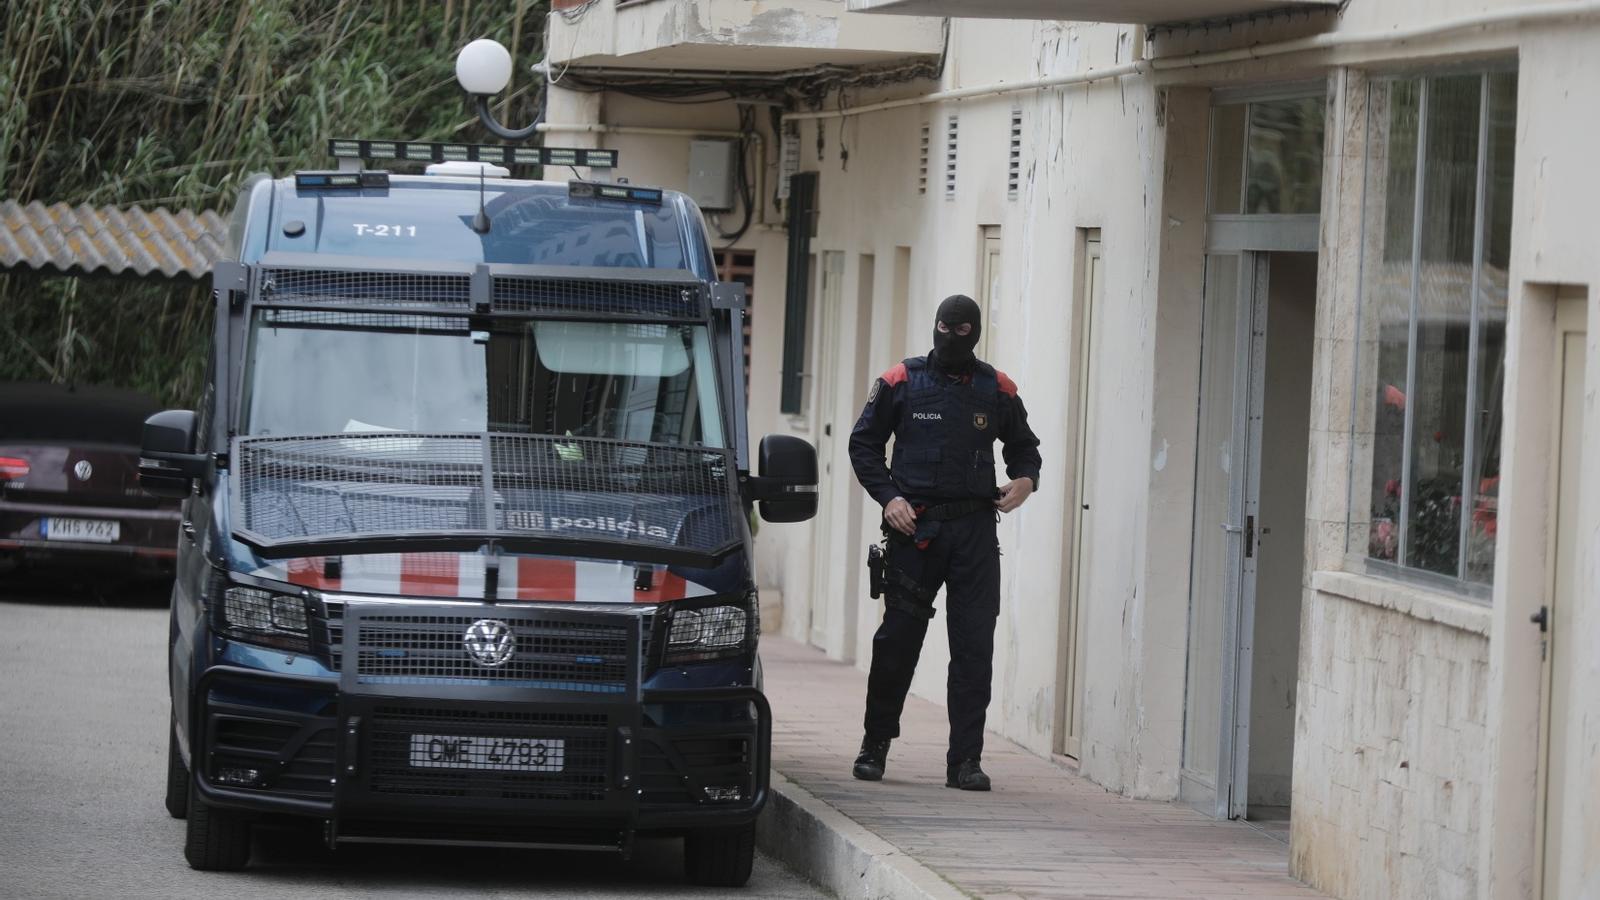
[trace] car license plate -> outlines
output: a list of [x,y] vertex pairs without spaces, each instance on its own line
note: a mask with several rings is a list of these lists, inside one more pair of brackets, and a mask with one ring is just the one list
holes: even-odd
[[542,772],[558,772],[564,769],[564,740],[548,740],[479,736],[456,736],[429,734],[412,734],[410,746],[410,763],[412,767],[429,768],[479,769]]
[[43,536],[48,540],[71,541],[101,543],[113,543],[120,539],[120,522],[112,520],[107,520],[49,517],[43,521]]

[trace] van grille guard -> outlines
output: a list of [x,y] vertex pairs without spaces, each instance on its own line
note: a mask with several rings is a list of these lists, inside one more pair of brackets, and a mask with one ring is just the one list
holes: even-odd
[[432,434],[385,432],[315,436],[238,438],[233,444],[232,491],[234,535],[266,556],[409,551],[471,551],[487,546],[522,552],[588,555],[712,568],[738,546],[742,536],[737,475],[731,451],[595,438],[491,433]]
[[710,315],[711,291],[708,285],[686,270],[428,262],[276,252],[266,253],[253,278],[252,299],[256,304],[282,307],[466,315],[636,319],[655,321],[703,321]]

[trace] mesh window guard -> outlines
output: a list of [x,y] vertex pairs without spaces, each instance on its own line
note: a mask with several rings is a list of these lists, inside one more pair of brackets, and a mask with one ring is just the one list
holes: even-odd
[[580,437],[489,434],[422,434],[388,432],[302,437],[247,437],[236,440],[233,498],[238,537],[263,550],[285,552],[354,544],[378,553],[395,540],[467,548],[492,540],[573,551],[586,547],[603,553],[620,549],[634,559],[712,563],[737,544],[740,536],[736,473],[729,451]]

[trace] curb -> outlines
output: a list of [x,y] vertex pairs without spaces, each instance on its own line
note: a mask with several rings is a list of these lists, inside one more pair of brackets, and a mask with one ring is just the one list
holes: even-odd
[[759,849],[844,900],[967,900],[969,895],[876,834],[820,800],[773,769],[767,805],[757,822],[757,842]]

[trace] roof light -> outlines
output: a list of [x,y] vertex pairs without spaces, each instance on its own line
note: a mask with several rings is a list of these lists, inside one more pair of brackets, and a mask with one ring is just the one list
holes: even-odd
[[573,199],[594,199],[613,200],[661,205],[664,199],[664,191],[660,189],[617,184],[577,181],[569,181],[569,197]]
[[302,171],[295,174],[296,187],[300,190],[351,189],[372,188],[385,189],[389,187],[388,171]]
[[481,173],[484,177],[505,178],[510,175],[509,169],[486,162],[474,162],[451,161],[439,163],[432,163],[426,167],[425,173],[429,175],[458,176],[478,177]]
[[568,165],[608,169],[617,166],[618,155],[616,150],[588,148],[522,147],[451,142],[399,141],[352,139],[329,140],[329,155],[341,159],[384,160],[408,160],[428,162],[484,162],[502,166],[521,165]]
[[512,72],[512,59],[508,50],[500,43],[491,39],[478,39],[467,44],[458,54],[455,65],[455,71],[458,82],[469,95],[492,95],[501,92],[508,85]]

